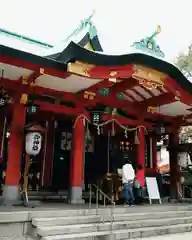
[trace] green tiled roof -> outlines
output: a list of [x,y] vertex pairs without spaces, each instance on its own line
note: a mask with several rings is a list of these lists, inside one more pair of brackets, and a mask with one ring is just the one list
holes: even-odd
[[[77,36],[80,33],[85,30],[87,30],[89,33],[91,39],[93,39],[97,34],[97,30],[93,23],[92,22],[92,18],[94,13],[93,12],[90,16],[83,20],[81,20],[80,25],[64,40],[67,41],[72,40],[72,38]],[[23,35],[18,34],[14,32],[13,32],[0,28],[0,36],[1,34],[6,35],[12,37],[16,39],[22,40],[26,41],[30,43],[34,43],[35,44],[43,47],[52,48],[53,46],[47,43],[27,37]]]
[[24,40],[30,42],[28,43],[33,43],[38,45],[50,48],[54,47],[53,46],[47,43],[46,43],[36,40],[33,39],[25,36],[24,35],[20,35],[16,33],[0,28],[0,34],[2,34],[10,36],[20,40]]

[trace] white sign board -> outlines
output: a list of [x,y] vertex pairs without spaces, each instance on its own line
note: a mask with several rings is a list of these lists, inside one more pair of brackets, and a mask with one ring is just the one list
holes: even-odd
[[152,200],[159,200],[160,205],[161,204],[161,200],[158,186],[157,181],[155,177],[146,177],[146,181],[147,189],[149,197],[150,205],[152,202]]

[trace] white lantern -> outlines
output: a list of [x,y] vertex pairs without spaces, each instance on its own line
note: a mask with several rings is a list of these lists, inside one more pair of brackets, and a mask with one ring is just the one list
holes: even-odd
[[26,138],[25,149],[27,154],[35,156],[40,153],[42,142],[42,135],[38,132],[30,132],[26,134]]

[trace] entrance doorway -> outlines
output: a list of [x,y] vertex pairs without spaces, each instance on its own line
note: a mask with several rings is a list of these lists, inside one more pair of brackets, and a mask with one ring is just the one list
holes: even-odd
[[53,163],[52,176],[51,187],[54,191],[63,190],[68,190],[69,186],[70,168],[70,159],[72,147],[72,121],[58,121],[58,125],[56,129],[55,136],[54,152]]

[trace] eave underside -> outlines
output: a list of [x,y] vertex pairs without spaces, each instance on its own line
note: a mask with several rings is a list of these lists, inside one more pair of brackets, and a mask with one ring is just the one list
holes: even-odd
[[[38,63],[36,65],[32,56],[28,56],[29,61],[23,61],[18,54],[16,58],[12,56],[0,54],[0,68],[5,70],[2,82],[5,88],[17,92],[20,85],[20,79],[23,77],[28,78],[37,71],[40,67],[44,69],[44,74],[35,78],[36,94],[40,96],[48,96],[54,99],[58,102],[58,98],[62,106],[62,102],[74,103],[78,108],[80,105],[85,109],[92,108],[102,104],[107,107],[121,109],[126,114],[133,117],[135,119],[141,119],[149,122],[152,121],[158,121],[160,120],[169,123],[177,119],[184,120],[184,124],[191,121],[191,111],[190,100],[192,104],[192,97],[189,93],[181,92],[186,96],[181,96],[184,100],[188,99],[188,103],[181,101],[181,99],[176,98],[173,91],[170,91],[170,85],[159,88],[149,89],[139,84],[137,80],[132,78],[131,75],[124,78],[119,78],[117,82],[110,81],[106,78],[96,77],[80,76],[67,72],[65,66],[53,61],[45,59],[38,59]],[[86,99],[84,92],[87,91],[96,94],[93,100]],[[148,107],[156,107],[156,111],[153,113],[149,111]],[[107,88],[110,94],[102,95],[101,92]],[[130,66],[126,69],[126,73],[130,70]],[[19,89],[25,89],[27,92],[26,86]]]

